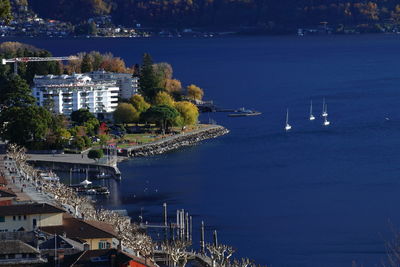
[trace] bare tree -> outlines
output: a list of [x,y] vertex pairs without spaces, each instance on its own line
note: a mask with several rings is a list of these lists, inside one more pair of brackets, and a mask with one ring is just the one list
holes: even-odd
[[192,244],[188,241],[182,240],[175,240],[173,241],[165,242],[161,245],[162,249],[168,256],[171,260],[174,267],[178,266],[183,267],[187,264],[188,258],[188,253],[187,249]]
[[220,244],[216,245],[212,244],[206,244],[206,247],[209,252],[210,253],[213,265],[214,266],[220,267],[224,267],[229,265],[229,260],[235,251],[232,247],[226,245]]

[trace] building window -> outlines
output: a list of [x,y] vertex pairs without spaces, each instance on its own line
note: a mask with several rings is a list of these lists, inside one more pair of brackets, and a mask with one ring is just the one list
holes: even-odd
[[18,218],[19,222],[22,218],[21,215],[19,215]]
[[[109,248],[109,243],[106,241],[102,240],[101,242],[100,240],[98,244],[99,248],[100,249],[104,249]],[[108,243],[108,247],[107,245]]]
[[25,216],[24,214],[24,220],[28,219],[27,218],[26,214]]
[[0,222],[5,222],[5,216],[0,216]]
[[16,216],[13,216],[13,220],[15,221],[16,220]]

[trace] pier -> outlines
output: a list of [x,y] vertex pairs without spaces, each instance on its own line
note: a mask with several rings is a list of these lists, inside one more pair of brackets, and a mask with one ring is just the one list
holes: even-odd
[[111,174],[115,179],[121,179],[121,173],[117,166],[117,160],[114,158],[105,162],[100,161],[96,161],[88,158],[86,154],[28,154],[28,162],[33,164],[33,165],[60,171],[81,170],[86,170],[86,169],[90,172],[103,172],[107,174]]

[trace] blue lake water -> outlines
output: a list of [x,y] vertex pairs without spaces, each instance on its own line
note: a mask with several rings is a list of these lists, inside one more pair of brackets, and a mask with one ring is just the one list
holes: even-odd
[[[145,221],[161,221],[162,203],[167,201],[172,218],[174,210],[184,208],[194,216],[195,244],[200,221],[204,218],[208,231],[208,240],[211,241],[211,230],[217,229],[220,241],[237,248],[237,256],[246,256],[260,263],[275,266],[351,266],[352,259],[366,266],[373,266],[385,257],[385,240],[391,238],[391,223],[396,226],[400,225],[400,214],[398,206],[400,199],[400,70],[400,35],[364,35],[359,36],[279,37],[240,37],[205,39],[24,39],[20,40],[51,51],[58,56],[91,50],[108,51],[122,58],[130,65],[139,62],[144,52],[150,52],[156,62],[165,61],[173,65],[175,76],[185,84],[194,83],[205,89],[207,99],[211,99],[223,107],[247,107],[264,112],[260,117],[230,118],[223,114],[202,115],[202,120],[207,121],[209,116],[232,131],[229,135],[163,155],[126,161],[120,164],[123,179],[120,183],[110,182],[111,196],[102,205],[113,208],[125,208],[136,221],[142,210]],[[323,128],[320,115],[323,96],[327,99],[330,125]],[[286,107],[290,109],[291,132],[284,133]],[[313,99],[316,121],[308,121],[309,102]]]

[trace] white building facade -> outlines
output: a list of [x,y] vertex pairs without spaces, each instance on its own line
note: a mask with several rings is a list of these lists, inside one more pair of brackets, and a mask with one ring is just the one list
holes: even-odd
[[117,108],[120,88],[118,86],[116,81],[94,81],[90,76],[83,74],[75,74],[71,75],[57,75],[35,76],[34,79],[33,95],[37,100],[37,104],[41,106],[49,106],[54,113],[64,114],[68,116],[74,111],[84,108],[88,109],[91,113],[98,114],[104,114],[111,113]]
[[103,70],[95,71],[84,74],[88,76],[95,82],[116,82],[116,85],[120,88],[119,95],[120,99],[130,99],[133,95],[138,93],[139,83],[139,77],[134,77],[129,73],[119,73],[107,72]]

